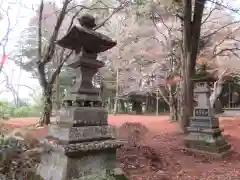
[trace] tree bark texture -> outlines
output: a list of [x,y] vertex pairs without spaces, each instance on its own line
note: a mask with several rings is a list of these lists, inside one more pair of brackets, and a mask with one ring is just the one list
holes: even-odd
[[119,69],[117,69],[116,78],[116,92],[114,106],[114,113],[112,114],[116,115],[118,111],[118,107],[119,93]]
[[52,102],[52,88],[50,87],[48,87],[43,89],[43,103],[44,101],[43,107],[43,111],[40,119],[40,123],[39,123],[41,126],[50,124],[50,122],[52,110],[53,103]]
[[191,115],[192,117],[193,111],[193,93],[194,83],[192,79],[195,74],[195,68],[197,55],[198,51],[198,47],[201,29],[201,23],[205,1],[205,0],[195,2],[194,10],[192,13],[192,0],[184,0],[183,3],[183,26],[182,24],[183,32],[183,38],[182,57],[183,81],[183,109],[184,107],[183,115],[181,121],[181,126],[184,133],[187,133],[186,128],[189,124],[189,119]]
[[[67,13],[67,8],[71,0],[64,0],[63,5],[59,13],[54,29],[46,47],[44,53],[42,50],[42,23],[44,6],[44,2],[45,1],[41,0],[39,13],[38,26],[38,61],[36,62],[37,66],[39,81],[41,86],[43,90],[43,94],[44,108],[40,120],[39,124],[42,125],[47,125],[50,123],[50,119],[52,111],[52,97],[53,85],[56,79],[56,77],[60,72],[64,62],[68,59],[72,52],[63,60],[61,62],[53,73],[51,77],[47,79],[46,68],[46,64],[50,62],[53,59],[56,46],[56,40],[58,36],[59,32],[60,29],[65,16]],[[62,50],[62,54],[63,56],[64,49]]]

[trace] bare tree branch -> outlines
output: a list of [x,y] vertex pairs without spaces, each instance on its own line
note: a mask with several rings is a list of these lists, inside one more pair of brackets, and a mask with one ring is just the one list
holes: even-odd
[[[14,24],[15,25],[11,25],[11,21],[9,11],[11,8],[9,5],[6,10],[1,8],[2,12],[4,12],[7,17],[7,27],[5,35],[4,35],[0,41],[0,47],[2,47],[2,54],[5,55],[6,53],[6,47],[8,43],[10,33],[11,33],[16,26],[18,21],[16,20]],[[17,18],[20,12],[20,7],[17,12],[17,16],[16,14]]]
[[64,18],[66,14],[67,7],[71,0],[65,0],[63,4],[63,6],[57,19],[57,21],[52,35],[49,41],[49,42],[46,52],[43,57],[43,61],[42,59],[43,64],[49,63],[48,62],[52,59],[54,52],[56,44],[56,40],[62,23]]
[[238,9],[233,8],[226,5],[224,5],[224,4],[214,0],[206,0],[221,7],[226,8],[224,9],[229,10],[239,15],[240,15],[240,10]]
[[53,84],[56,79],[57,76],[60,72],[63,66],[67,59],[70,59],[68,58],[72,55],[73,51],[70,52],[67,56],[63,58],[64,54],[63,56],[64,51],[62,51],[61,58],[62,56],[60,63],[56,69],[53,73],[51,77],[50,76],[49,84]]
[[231,22],[223,26],[216,30],[211,33],[204,36],[202,36],[202,39],[208,38],[206,39],[211,38],[211,36],[217,33],[223,29],[231,25],[237,24],[240,23],[239,19],[238,21]]
[[121,10],[129,4],[127,3],[125,1],[121,3],[118,7],[114,9],[112,13],[102,22],[95,27],[94,30],[98,29],[105,25],[105,24],[108,20],[112,18],[113,15]]
[[204,20],[203,19],[202,24],[206,23],[207,21],[211,16],[214,11],[215,9],[216,11],[216,8],[212,8],[210,11],[209,13],[208,11],[208,14]]
[[[60,55],[60,59],[59,63],[60,62],[57,67],[55,71],[54,71],[52,75],[49,79],[49,82],[47,83],[52,84],[55,82],[57,75],[59,75],[60,72],[64,64],[69,58],[72,55],[73,51],[72,51],[65,57],[64,58],[65,48],[62,48]],[[76,18],[83,9],[82,7],[80,10],[78,10],[72,18],[67,31],[68,33],[73,25],[73,23]]]
[[226,48],[219,51],[218,53],[214,54],[212,58],[214,58],[221,55],[223,53],[229,51],[229,52],[240,51],[240,48],[236,47],[232,48]]
[[155,16],[154,11],[152,11],[152,16],[153,16],[152,20],[155,27],[159,34],[160,34],[165,38],[166,42],[168,41],[168,37],[163,33],[161,32],[157,26]]
[[4,74],[5,80],[5,84],[6,82],[5,86],[7,90],[11,92],[14,100],[14,103],[17,107],[20,97],[19,99],[19,94],[17,90],[15,88],[13,82],[12,84],[12,79],[9,78],[8,74],[4,71],[2,71],[3,76]]
[[240,27],[237,28],[233,31],[232,31],[225,36],[224,37],[219,43],[214,46],[213,51],[213,55],[212,59],[219,55],[225,51],[230,51],[236,49],[234,50],[238,50],[239,49],[226,48],[226,49],[219,52],[220,53],[215,54],[217,48],[225,42],[227,40],[232,39],[236,40],[235,39],[231,37],[231,36],[239,30],[240,30]]

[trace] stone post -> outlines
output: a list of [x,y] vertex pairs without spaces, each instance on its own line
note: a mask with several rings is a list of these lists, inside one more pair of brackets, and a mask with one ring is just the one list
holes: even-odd
[[194,108],[194,113],[193,111],[194,116],[190,120],[190,126],[187,128],[189,133],[185,140],[185,145],[188,150],[198,152],[202,152],[221,156],[225,154],[230,148],[230,146],[222,135],[223,129],[219,129],[219,119],[215,116],[214,109],[211,108],[209,99],[210,95],[210,87],[207,79],[203,79],[195,82],[194,91],[194,97],[197,104]]
[[[104,66],[103,62],[97,60],[97,54],[113,47],[117,44],[102,35],[93,31],[86,27],[92,27],[93,17],[89,15],[85,15],[80,19],[80,23],[83,22],[88,25],[81,24],[84,28],[74,27],[63,39],[58,42],[63,47],[75,50],[76,54],[74,59],[67,65],[75,70],[76,79],[72,87],[66,95],[64,99],[64,105],[59,112],[56,123],[49,125],[48,133],[48,137],[44,139],[44,144],[51,149],[51,154],[43,154],[37,173],[45,180],[125,180],[127,179],[117,164],[116,159],[116,150],[123,144],[116,139],[115,127],[108,125],[107,117],[108,113],[105,109],[101,107],[101,100],[99,96],[99,90],[93,87],[92,82],[92,77],[97,73],[98,69]],[[75,41],[71,41],[74,37]],[[79,51],[79,46],[82,49]],[[87,19],[89,21],[82,21]]]

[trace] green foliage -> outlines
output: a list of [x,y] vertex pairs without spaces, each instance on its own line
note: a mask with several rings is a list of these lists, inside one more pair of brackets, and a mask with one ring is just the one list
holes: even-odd
[[41,110],[43,106],[43,103],[41,97],[33,97],[33,103],[23,103],[19,106],[21,107],[16,107],[12,104],[6,100],[0,100],[0,119],[8,119],[11,117],[35,117],[40,116]]
[[31,108],[27,106],[24,106],[17,108],[13,110],[13,116],[16,117],[28,117],[29,115],[30,109]]
[[8,119],[11,115],[13,111],[14,108],[12,104],[11,104],[6,100],[1,100],[0,103],[0,119]]

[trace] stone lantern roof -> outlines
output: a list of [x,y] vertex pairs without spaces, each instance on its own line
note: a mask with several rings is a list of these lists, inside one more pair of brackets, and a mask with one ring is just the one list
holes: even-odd
[[68,49],[73,50],[77,53],[79,53],[82,49],[87,52],[92,53],[98,53],[103,52],[114,47],[117,43],[107,36],[98,32],[97,32],[92,29],[96,26],[94,17],[88,14],[83,15],[80,19],[78,19],[80,24],[82,27],[77,26],[73,26],[69,32],[61,39],[57,41],[57,44],[63,47]]

